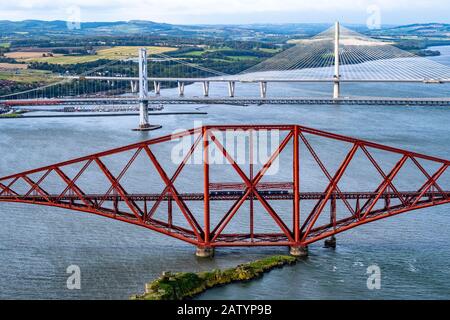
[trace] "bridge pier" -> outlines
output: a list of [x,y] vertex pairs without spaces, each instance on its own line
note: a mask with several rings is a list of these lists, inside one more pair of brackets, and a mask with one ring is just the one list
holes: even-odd
[[335,80],[333,87],[333,98],[334,100],[338,100],[340,97],[340,82],[337,78],[337,80]]
[[139,107],[139,127],[132,131],[147,131],[156,130],[162,127],[158,125],[150,125],[149,121],[148,108],[148,82],[147,59],[147,52],[146,48],[140,48],[139,51]]
[[138,82],[132,80],[131,82],[130,80],[131,92],[133,93],[137,93],[138,91]]
[[212,247],[197,247],[196,252],[196,256],[199,258],[210,258],[214,257],[215,251],[216,250]]
[[333,235],[330,239],[325,240],[324,245],[325,248],[334,249],[336,249],[337,243],[336,239]]
[[183,82],[178,82],[178,86],[179,96],[182,97],[184,96],[185,90],[185,83]]
[[267,82],[263,82],[265,81],[261,82],[260,83],[260,94],[261,98],[265,99],[267,96]]
[[209,81],[205,81],[204,83],[203,81],[203,89],[204,97],[209,97],[209,93],[210,83]]
[[[334,231],[336,231],[337,225],[337,200],[336,195],[331,196],[330,211],[330,223],[333,227]],[[324,241],[324,247],[326,248],[335,249],[336,247],[336,240],[335,236],[332,236],[332,237]]]
[[308,247],[306,246],[294,246],[290,247],[290,255],[301,258],[309,256],[308,255]]
[[233,81],[229,81],[228,84],[229,93],[229,97],[233,98],[234,96],[235,98],[235,82]]
[[161,82],[155,81],[154,82],[154,87],[155,93],[156,95],[160,95],[161,87]]

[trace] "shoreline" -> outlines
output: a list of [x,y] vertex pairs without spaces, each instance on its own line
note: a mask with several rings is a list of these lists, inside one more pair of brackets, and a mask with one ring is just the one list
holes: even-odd
[[134,295],[129,298],[132,300],[177,300],[179,301],[193,298],[210,289],[234,283],[250,281],[261,277],[272,270],[286,266],[295,265],[300,259],[290,256],[272,256],[267,258],[244,264],[239,265],[234,268],[223,270],[215,270],[195,273],[191,272],[179,272],[177,273],[165,272],[157,279],[145,285],[145,293],[140,295]]

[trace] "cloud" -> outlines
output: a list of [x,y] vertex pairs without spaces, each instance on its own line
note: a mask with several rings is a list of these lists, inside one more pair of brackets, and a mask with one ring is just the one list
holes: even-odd
[[[0,19],[44,19],[48,20],[61,19],[66,19],[65,13],[68,7],[79,6],[82,13],[82,20],[118,20],[141,19],[174,22],[187,22],[190,18],[203,16],[203,20],[207,21],[224,23],[226,18],[232,16],[250,17],[254,16],[262,20],[265,15],[269,21],[272,14],[293,16],[294,12],[300,18],[312,18],[320,20],[320,16],[327,17],[338,13],[342,16],[356,14],[364,15],[370,5],[377,5],[382,12],[395,12],[402,16],[407,12],[415,12],[419,18],[424,11],[434,12],[437,17],[448,7],[448,1],[442,0],[395,0],[297,0],[58,0],[20,0],[16,1],[0,0],[1,10]],[[365,21],[365,17],[361,16],[361,22]]]

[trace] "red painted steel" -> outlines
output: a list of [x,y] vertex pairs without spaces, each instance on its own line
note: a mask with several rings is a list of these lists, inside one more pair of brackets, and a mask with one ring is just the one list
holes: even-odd
[[[181,240],[203,248],[237,246],[304,246],[365,224],[412,211],[450,203],[450,190],[442,185],[440,179],[447,171],[450,161],[404,150],[296,125],[267,125],[231,126],[223,125],[202,127],[71,160],[9,176],[0,178],[0,202],[12,202],[51,206],[90,213],[140,226]],[[146,190],[139,194],[129,193],[125,187],[126,175],[139,156],[143,156],[157,174],[153,179],[159,179],[163,184],[162,192],[150,193]],[[376,189],[368,191],[355,190],[343,191],[341,181],[354,161],[358,152],[382,179]],[[160,145],[193,136],[191,147],[171,177],[154,153]],[[277,131],[285,135],[276,149],[258,171],[253,161],[255,133]],[[230,150],[226,149],[218,134],[230,130],[238,130],[247,136],[249,143],[248,153],[251,161],[245,168],[237,163]],[[176,185],[181,174],[190,169],[189,162],[199,148],[202,156],[202,192],[180,193]],[[346,155],[334,171],[319,154],[311,142],[315,137],[346,145]],[[299,172],[306,155],[310,156],[320,172],[326,178],[327,184],[323,191],[306,192],[305,172]],[[210,154],[213,149],[224,157],[241,182],[214,182]],[[93,194],[87,193],[80,184],[80,177],[89,176],[88,170],[95,169],[111,184],[107,191]],[[266,174],[276,161],[281,159],[281,155],[287,155],[292,162],[288,167],[285,163],[280,164],[281,171],[292,167],[292,181],[262,181],[271,178]],[[408,162],[420,175],[417,181],[421,187],[416,190],[400,190],[397,178]],[[247,232],[228,231],[237,214],[248,201],[249,205]],[[134,154],[117,175],[113,173],[104,158],[123,155],[127,152]],[[384,152],[397,156],[395,165],[388,172],[383,169],[386,165],[376,160],[375,152]],[[270,220],[278,228],[277,232],[257,232],[255,227]],[[227,212],[221,212],[210,205],[215,201],[230,201],[234,203]],[[58,183],[63,185],[62,192],[54,193],[48,185],[54,179],[59,179]],[[201,219],[194,214],[193,202],[203,202]],[[266,218],[263,223],[255,217],[257,202]],[[79,165],[77,171],[71,179],[65,171],[70,165]],[[163,203],[167,203],[167,219],[157,218],[157,213],[161,212]],[[274,208],[272,201],[283,201],[287,203],[282,212]],[[184,223],[175,222],[175,207],[179,210]],[[308,201],[312,202],[312,210],[306,210]],[[285,210],[292,210],[286,219]],[[325,210],[330,207],[329,217]],[[435,169],[426,168],[433,165]]]

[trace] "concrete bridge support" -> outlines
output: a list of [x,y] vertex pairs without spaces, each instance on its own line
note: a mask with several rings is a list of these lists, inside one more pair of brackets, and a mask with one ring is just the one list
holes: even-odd
[[203,81],[203,89],[204,97],[209,97],[210,82],[209,81],[205,81],[204,83]]
[[148,108],[148,82],[147,59],[147,52],[146,48],[140,48],[139,51],[139,107],[139,127],[133,131],[148,131],[158,129],[162,126],[154,126],[150,125],[149,121]]
[[137,93],[138,91],[138,82],[136,81],[130,81],[131,91],[133,93]]
[[[337,222],[337,200],[335,196],[334,195],[331,199],[330,208],[330,223],[334,228],[334,230],[336,230]],[[324,241],[324,247],[326,248],[335,249],[337,244],[337,242],[335,236],[332,236],[332,237]]]
[[333,98],[334,100],[338,100],[340,97],[340,84],[339,80],[335,80],[333,88]]
[[290,247],[290,255],[301,258],[309,256],[308,255],[308,247],[302,246],[296,246],[294,247]]
[[229,97],[235,97],[235,89],[236,85],[234,81],[229,81],[228,84],[229,93]]
[[329,239],[325,240],[324,245],[325,248],[334,249],[336,249],[337,243],[337,241],[335,237],[334,236]]
[[141,131],[147,131],[150,127],[148,113],[148,102],[146,101],[142,101],[144,102],[140,102],[140,111],[139,122],[139,126],[138,130]]
[[260,95],[262,99],[263,97],[263,99],[267,97],[267,82],[260,82]]
[[197,247],[196,252],[196,256],[199,258],[210,258],[214,257],[215,252],[214,248],[210,247]]
[[161,82],[155,81],[154,82],[154,87],[155,93],[156,95],[160,95],[161,91]]
[[183,82],[178,82],[178,86],[179,96],[182,97],[184,96],[185,90],[185,83]]

